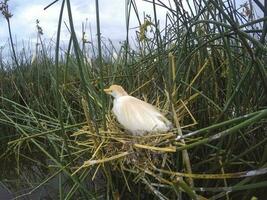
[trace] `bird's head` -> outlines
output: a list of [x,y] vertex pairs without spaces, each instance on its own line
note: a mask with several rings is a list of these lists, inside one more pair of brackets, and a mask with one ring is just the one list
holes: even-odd
[[104,92],[114,97],[115,98],[123,96],[127,96],[128,95],[126,91],[119,85],[112,85],[108,88],[103,90],[105,91]]

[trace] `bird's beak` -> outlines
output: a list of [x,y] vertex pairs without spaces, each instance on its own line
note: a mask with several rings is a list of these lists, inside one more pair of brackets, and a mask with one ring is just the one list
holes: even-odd
[[111,94],[112,90],[109,88],[105,89],[104,88],[104,92],[107,94]]

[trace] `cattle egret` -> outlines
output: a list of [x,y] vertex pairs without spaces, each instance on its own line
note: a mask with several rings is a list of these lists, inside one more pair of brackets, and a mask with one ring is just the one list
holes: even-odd
[[158,132],[166,132],[172,128],[172,123],[153,106],[152,105],[134,97],[129,95],[121,86],[117,85],[111,85],[108,89],[104,89],[104,92],[114,97],[113,107],[112,110],[118,121],[124,128],[134,135],[144,135],[145,133]]

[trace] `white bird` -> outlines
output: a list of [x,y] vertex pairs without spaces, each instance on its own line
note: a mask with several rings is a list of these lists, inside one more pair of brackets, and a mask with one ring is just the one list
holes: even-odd
[[104,89],[104,92],[114,97],[113,107],[112,110],[118,121],[123,127],[134,135],[144,135],[145,133],[156,132],[166,132],[172,128],[172,123],[153,106],[150,104],[129,95],[121,86],[117,85],[111,85],[108,89]]

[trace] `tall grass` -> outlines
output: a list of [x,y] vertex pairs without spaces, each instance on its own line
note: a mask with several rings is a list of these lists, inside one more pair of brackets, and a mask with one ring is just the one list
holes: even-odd
[[[153,15],[142,18],[135,0],[126,1],[126,19],[127,37],[124,44],[117,51],[117,59],[113,59],[115,49],[103,41],[100,28],[101,18],[97,9],[98,41],[97,46],[91,43],[93,50],[97,49],[98,58],[90,62],[86,61],[84,45],[79,43],[74,28],[70,0],[63,0],[59,16],[56,47],[52,49],[43,44],[37,62],[21,62],[22,58],[13,56],[18,66],[6,66],[0,69],[0,115],[1,131],[0,140],[1,178],[1,182],[19,198],[26,196],[56,181],[56,196],[60,199],[82,198],[87,199],[206,199],[250,199],[254,196],[260,199],[265,197],[267,185],[266,178],[267,161],[266,136],[267,101],[266,50],[266,11],[263,17],[256,19],[253,4],[247,4],[238,9],[232,0],[221,1],[205,0],[193,1],[192,5],[188,1],[167,3],[163,1],[146,1],[153,9]],[[136,142],[119,127],[110,111],[112,104],[103,93],[103,88],[114,83],[120,84],[133,95],[156,105],[172,120],[175,127],[169,135],[160,136],[156,139],[139,139],[139,144],[131,145]],[[69,17],[68,26],[70,30],[69,47],[65,52],[60,49],[60,38],[63,12],[67,12]],[[130,43],[131,29],[129,22],[133,18],[137,18],[139,22],[135,37],[135,43]],[[160,6],[167,11],[164,28],[160,26],[157,10]],[[258,1],[254,1],[263,12],[267,8]],[[157,150],[163,151],[160,155],[152,153]],[[27,188],[26,192],[15,192]],[[132,156],[133,152],[138,152],[136,157]],[[12,24],[12,17],[8,25]]]

